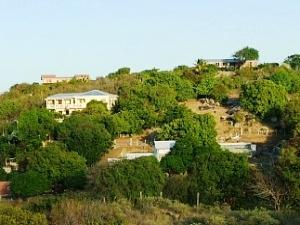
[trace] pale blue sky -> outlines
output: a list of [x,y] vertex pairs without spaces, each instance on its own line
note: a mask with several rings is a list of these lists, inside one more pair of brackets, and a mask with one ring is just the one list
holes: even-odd
[[281,62],[288,55],[300,52],[300,0],[168,0],[41,0],[0,0],[0,91],[6,90],[13,84],[24,82],[39,82],[41,73],[63,74],[88,73],[94,77],[107,74],[123,66],[131,67],[133,71],[154,68],[169,69],[181,64],[192,65],[199,58],[215,58],[230,57],[234,51],[248,45],[260,50],[262,62],[271,61]]

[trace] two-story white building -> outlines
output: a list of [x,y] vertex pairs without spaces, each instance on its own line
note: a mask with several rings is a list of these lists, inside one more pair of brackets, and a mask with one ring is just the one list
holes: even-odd
[[87,104],[92,101],[94,100],[96,101],[100,101],[106,104],[108,109],[110,110],[117,100],[118,99],[118,95],[116,95],[101,91],[97,90],[93,90],[91,91],[80,93],[67,93],[57,94],[50,96],[45,99],[46,103],[46,108],[51,111],[59,113],[63,115],[69,115],[73,112],[76,111],[80,111],[86,108]]

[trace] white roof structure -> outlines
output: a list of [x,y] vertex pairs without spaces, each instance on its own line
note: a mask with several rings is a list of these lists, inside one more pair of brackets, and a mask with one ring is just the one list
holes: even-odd
[[154,141],[154,154],[159,161],[161,160],[161,158],[168,154],[174,146],[175,146],[176,142],[175,140],[169,140],[167,141]]
[[77,93],[64,93],[52,95],[47,97],[46,99],[66,99],[80,97],[97,96],[110,96],[114,95],[103,91],[97,90],[90,90],[92,91]]
[[45,99],[46,103],[46,108],[52,111],[59,113],[63,115],[69,115],[73,112],[82,110],[86,108],[88,103],[94,100],[96,101],[100,101],[106,104],[107,108],[110,110],[118,99],[118,95],[111,94],[103,91],[97,90],[92,90],[90,91],[78,93],[64,93],[56,94],[49,96]]
[[174,146],[176,142],[175,140],[170,140],[166,141],[154,141],[154,145],[156,149],[171,149],[173,146],[174,148]]

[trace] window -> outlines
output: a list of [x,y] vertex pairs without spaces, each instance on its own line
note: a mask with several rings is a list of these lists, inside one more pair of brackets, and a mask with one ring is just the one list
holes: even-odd
[[58,104],[62,104],[62,100],[58,100]]

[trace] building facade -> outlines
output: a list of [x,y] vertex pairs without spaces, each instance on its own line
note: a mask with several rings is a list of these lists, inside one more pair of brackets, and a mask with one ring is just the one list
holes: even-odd
[[91,91],[80,93],[69,93],[57,94],[50,96],[45,99],[46,104],[46,108],[51,111],[59,113],[63,115],[69,115],[73,112],[76,111],[80,111],[86,108],[87,104],[92,101],[94,100],[96,101],[100,101],[106,104],[108,109],[110,110],[118,99],[118,96],[116,95],[101,91],[97,90],[93,90]]
[[254,68],[258,66],[258,60],[245,60],[245,61],[238,59],[233,58],[231,59],[205,59],[204,62],[209,65],[214,65],[220,69],[240,68],[244,68],[248,67],[250,68]]
[[72,80],[79,80],[86,81],[90,80],[90,76],[87,74],[77,74],[73,76],[61,77],[55,75],[47,74],[46,75],[42,75],[41,78],[42,84],[50,84],[62,82],[68,82]]

